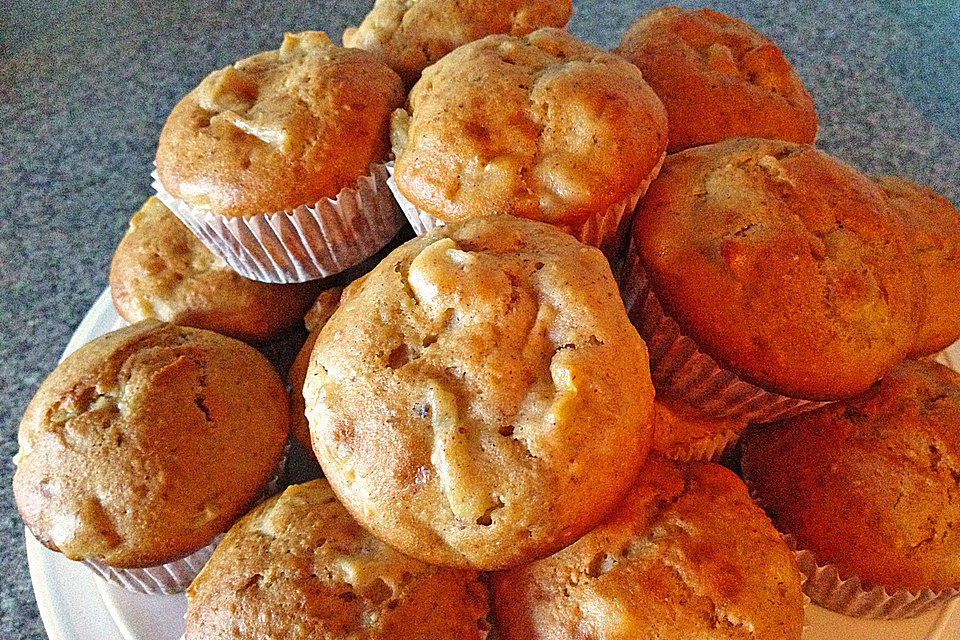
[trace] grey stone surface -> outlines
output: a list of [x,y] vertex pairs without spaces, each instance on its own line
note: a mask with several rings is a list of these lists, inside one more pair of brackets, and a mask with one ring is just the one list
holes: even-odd
[[[308,3],[279,3],[256,0],[80,3],[3,1],[0,5],[0,380],[0,614],[0,637],[7,639],[45,638],[28,577],[21,525],[9,491],[18,420],[38,384],[54,366],[71,333],[106,284],[109,260],[129,218],[150,193],[148,174],[160,126],[174,103],[209,71],[257,51],[278,46],[281,32],[322,28],[337,38],[346,24],[357,21],[367,9],[368,1],[320,0]],[[816,100],[821,122],[819,145],[868,172],[896,172],[933,186],[958,205],[960,198],[960,3],[947,2],[805,0],[800,2],[714,2],[713,8],[746,19],[778,42]],[[613,46],[631,19],[655,4],[632,1],[578,0],[570,28],[578,36],[604,46]]]

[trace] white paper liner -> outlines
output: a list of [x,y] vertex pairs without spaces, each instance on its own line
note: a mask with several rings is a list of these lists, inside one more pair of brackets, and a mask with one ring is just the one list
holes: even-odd
[[[620,251],[623,246],[625,238],[630,229],[637,203],[657,177],[667,154],[663,154],[646,179],[642,181],[635,191],[622,200],[610,206],[604,213],[594,216],[574,225],[555,224],[584,243],[601,249],[610,258],[614,258]],[[417,235],[422,235],[436,227],[444,225],[443,221],[417,207],[400,192],[394,178],[394,162],[390,161],[386,166],[389,175],[387,184],[400,206],[406,218]]]
[[829,403],[792,398],[762,389],[743,380],[733,373],[720,367],[715,360],[702,351],[692,339],[682,334],[678,324],[664,312],[646,277],[636,246],[631,239],[621,288],[621,292],[628,315],[648,347],[652,378],[658,393],[672,396],[707,414],[720,418],[740,418],[752,422],[766,422],[791,417]]
[[[86,560],[80,561],[89,568],[102,580],[120,585],[130,591],[146,594],[174,594],[184,591],[198,574],[212,555],[216,547],[225,534],[221,533],[212,542],[191,554],[181,559],[155,566],[139,568],[117,568],[95,560]],[[256,499],[254,505],[259,503],[277,493],[279,489],[279,480],[285,470],[289,449],[289,442],[285,447],[275,475],[264,487]]]
[[392,240],[401,227],[403,218],[387,186],[387,171],[384,164],[372,164],[368,175],[359,177],[355,187],[346,187],[333,199],[324,199],[311,205],[302,205],[291,210],[233,218],[211,214],[175,198],[163,187],[155,169],[151,175],[157,196],[214,254],[221,257],[233,270],[247,278],[271,283],[295,283],[331,276],[359,263],[373,255]]
[[959,595],[960,589],[948,589],[937,591],[926,589],[911,591],[904,589],[889,591],[879,586],[868,588],[855,576],[844,580],[835,566],[819,564],[811,550],[798,549],[797,540],[787,533],[784,538],[796,555],[798,566],[804,577],[804,590],[813,602],[831,610],[851,617],[875,619],[898,619],[915,617]]

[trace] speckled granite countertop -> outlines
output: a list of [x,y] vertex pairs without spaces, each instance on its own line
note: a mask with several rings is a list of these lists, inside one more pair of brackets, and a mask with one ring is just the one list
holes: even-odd
[[[0,382],[0,639],[45,638],[30,584],[20,524],[10,490],[18,421],[37,385],[52,368],[73,330],[106,284],[109,261],[130,217],[150,193],[148,175],[160,127],[175,102],[208,72],[260,50],[278,47],[281,32],[324,28],[336,39],[346,25],[358,21],[373,0],[320,0],[310,3],[276,3],[257,0],[79,3],[6,1],[0,4]],[[779,43],[815,99],[820,119],[819,145],[869,173],[899,173],[930,185],[960,205],[960,5],[954,2],[823,0],[816,2],[714,2],[711,7],[747,20]],[[623,0],[576,0],[571,32],[598,45],[613,46],[630,21],[654,3]]]

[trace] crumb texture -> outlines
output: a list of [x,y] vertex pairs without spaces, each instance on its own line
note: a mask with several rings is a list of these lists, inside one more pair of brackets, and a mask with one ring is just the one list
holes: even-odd
[[425,68],[462,45],[492,34],[505,34],[513,36],[524,36],[540,27],[564,28],[572,13],[572,0],[507,0],[493,3],[482,0],[376,0],[372,9],[358,27],[346,29],[343,36],[344,46],[365,49],[375,53],[403,79],[407,87],[412,87]]
[[20,426],[14,493],[23,520],[42,543],[72,559],[94,559],[119,567],[151,566],[178,559],[206,545],[245,511],[276,472],[288,432],[287,398],[280,379],[263,356],[244,343],[205,331],[146,321],[99,337],[67,358],[43,383],[27,409]]
[[325,474],[349,510],[370,530],[400,551],[434,563],[485,568],[509,566],[551,552],[575,539],[613,507],[636,476],[648,448],[652,389],[645,346],[627,318],[603,254],[548,225],[500,215],[443,226],[398,248],[368,275],[345,290],[341,305],[318,335],[303,388],[313,444]]
[[666,115],[662,105],[634,66],[614,54],[582,42],[558,29],[541,29],[523,38],[496,35],[465,45],[428,69],[410,93],[407,110],[395,114],[392,129],[396,157],[395,176],[399,190],[418,207],[446,221],[489,214],[502,213],[557,223],[575,223],[603,212],[637,190],[660,160],[666,147]]
[[368,173],[369,164],[384,161],[389,151],[389,114],[404,102],[403,84],[397,75],[367,51],[337,48],[321,31],[286,35],[280,49],[260,53],[210,74],[175,107],[161,131],[156,161],[159,178],[168,193],[202,210],[230,217],[277,212],[336,196],[342,188],[354,185],[359,177]]
[[694,637],[715,640],[799,640],[802,628],[803,604],[799,574],[791,551],[760,509],[754,505],[741,481],[731,472],[711,462],[674,463],[653,455],[627,498],[607,521],[567,548],[539,562],[492,575],[495,617],[503,640],[557,640],[591,638],[680,640]]
[[259,640],[263,638],[286,638],[290,640],[484,640],[487,631],[488,593],[477,572],[432,567],[398,553],[366,532],[342,507],[325,479],[294,486],[256,508],[233,527],[189,590],[185,640]]
[[797,75],[776,44],[742,21],[708,9],[686,11],[677,7],[660,7],[652,10],[635,21],[624,35],[616,51],[638,66],[644,77],[666,106],[669,122],[669,152],[740,136],[779,139],[812,144],[817,132],[817,118],[813,102]]
[[795,536],[800,547],[812,551],[820,564],[834,564],[843,577],[859,576],[865,584],[914,590],[960,588],[960,375],[933,361],[907,361],[890,372],[874,390],[858,399],[834,405],[750,432],[744,442],[743,470],[755,493],[777,527]]

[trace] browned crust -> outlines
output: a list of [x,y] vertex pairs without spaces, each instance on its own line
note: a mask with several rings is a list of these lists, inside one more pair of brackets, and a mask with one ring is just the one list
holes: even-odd
[[211,213],[234,217],[277,212],[332,197],[367,173],[371,163],[384,161],[389,151],[389,115],[405,99],[400,78],[370,53],[356,49],[342,49],[333,45],[322,32],[287,34],[280,49],[257,54],[209,75],[174,108],[161,132],[156,160],[160,180],[169,194]]
[[877,585],[891,589],[960,588],[960,375],[932,361],[906,361],[885,377],[878,388],[858,399],[832,405],[793,419],[749,431],[743,445],[743,469],[752,489],[778,528],[797,537],[798,545],[813,552],[820,564],[834,564],[845,579],[857,575],[869,587]]
[[674,6],[654,9],[634,22],[625,34],[616,51],[639,67],[647,81],[664,103],[669,119],[669,152],[740,136],[780,139],[801,143],[813,143],[817,129],[817,118],[813,103],[794,70],[774,43],[742,21],[708,9],[685,11]]
[[934,353],[948,346],[960,338],[960,212],[945,198],[929,188],[895,176],[876,177],[877,184],[888,194],[893,210],[905,231],[908,252],[919,266],[924,290],[925,310],[911,355],[915,357]]
[[462,45],[489,35],[499,33],[522,37],[540,27],[564,28],[572,13],[572,0],[503,0],[494,3],[482,0],[376,0],[373,7],[358,27],[347,28],[343,35],[344,46],[365,49],[375,53],[402,78],[408,88],[413,86],[425,68]]
[[799,640],[802,631],[803,605],[799,574],[793,554],[760,509],[754,505],[741,481],[731,472],[715,464],[702,462],[679,464],[651,456],[635,487],[610,519],[559,553],[528,565],[492,574],[493,602],[498,632],[503,640],[578,640],[585,638],[684,640],[693,637],[749,638],[753,640]]
[[636,191],[660,160],[666,147],[666,117],[663,107],[635,67],[614,54],[579,41],[559,29],[541,29],[523,38],[494,35],[461,47],[428,69],[410,94],[408,112],[399,111],[391,125],[396,156],[395,177],[399,190],[416,206],[441,219],[449,221],[490,214],[503,213],[560,224],[573,224],[603,213]]
[[46,378],[30,403],[20,424],[18,465],[13,484],[17,506],[25,523],[43,544],[73,559],[93,559],[118,567],[151,566],[179,559],[207,544],[245,512],[277,469],[288,432],[287,398],[281,381],[265,358],[246,344],[206,331],[147,321],[102,336],[71,355]]
[[881,190],[850,167],[809,146],[775,141],[737,139],[686,150],[668,157],[660,176],[640,203],[634,223],[634,240],[660,303],[686,334],[725,368],[764,389],[800,399],[825,400],[849,397],[865,390],[905,356],[912,345],[922,307],[919,274],[904,248],[904,236]]

